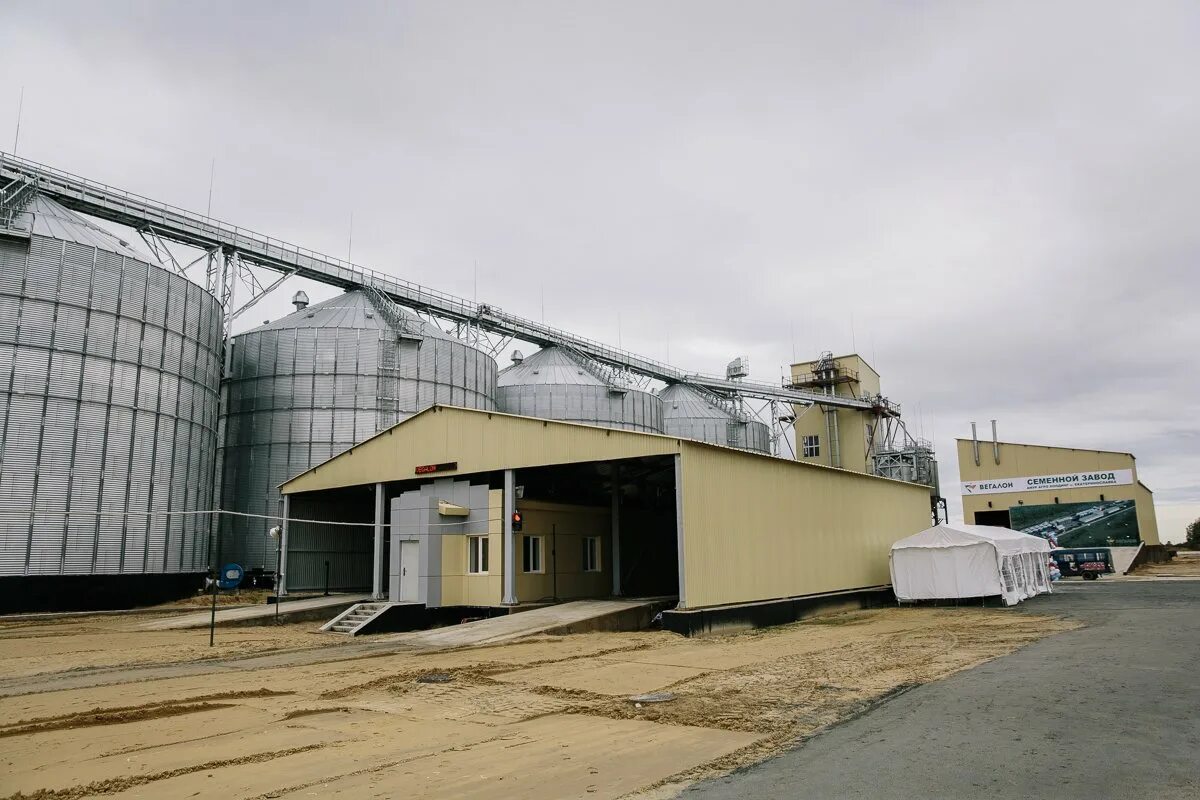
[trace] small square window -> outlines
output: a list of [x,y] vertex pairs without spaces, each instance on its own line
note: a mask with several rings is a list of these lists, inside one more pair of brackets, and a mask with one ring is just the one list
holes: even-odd
[[820,453],[819,435],[804,435],[802,438],[802,456],[805,458],[819,457]]
[[468,574],[488,574],[489,541],[487,536],[468,536]]
[[599,537],[582,537],[582,570],[585,572],[597,572],[601,571],[600,553],[600,541]]
[[539,536],[523,536],[523,571],[527,573],[540,573],[544,571],[543,564],[543,537]]

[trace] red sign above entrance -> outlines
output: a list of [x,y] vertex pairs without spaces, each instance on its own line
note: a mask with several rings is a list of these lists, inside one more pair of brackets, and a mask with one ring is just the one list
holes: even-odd
[[421,475],[447,471],[453,471],[458,469],[457,462],[445,462],[445,463],[422,465],[416,466],[415,471],[416,475]]

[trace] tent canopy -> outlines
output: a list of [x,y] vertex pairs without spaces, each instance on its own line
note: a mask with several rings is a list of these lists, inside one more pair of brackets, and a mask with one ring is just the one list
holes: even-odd
[[894,543],[890,555],[893,587],[899,600],[942,599],[1001,596],[1006,604],[1012,604],[1040,593],[1050,591],[1047,558],[1050,548],[1045,539],[994,526],[942,524]]
[[901,540],[892,545],[892,550],[914,548],[941,548],[971,546],[986,542],[992,544],[998,552],[1007,554],[1031,552],[1042,553],[1049,553],[1050,549],[1049,543],[1043,538],[1022,533],[1006,528],[993,526],[958,524],[941,524]]

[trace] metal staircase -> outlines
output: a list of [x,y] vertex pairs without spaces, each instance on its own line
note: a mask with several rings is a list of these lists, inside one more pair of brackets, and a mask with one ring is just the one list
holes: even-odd
[[28,231],[16,228],[15,224],[17,218],[26,208],[37,192],[38,178],[22,175],[18,175],[0,189],[0,228],[6,233],[20,232],[27,235]]
[[416,338],[421,338],[400,306],[384,291],[374,283],[370,283],[363,286],[368,298],[377,311],[388,323],[397,334],[403,337]]
[[369,623],[384,613],[391,607],[400,604],[382,601],[359,603],[354,605],[321,627],[320,631],[356,636]]

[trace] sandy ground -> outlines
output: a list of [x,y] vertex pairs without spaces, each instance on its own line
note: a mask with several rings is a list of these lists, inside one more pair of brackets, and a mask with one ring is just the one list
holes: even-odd
[[[854,612],[747,634],[697,640],[656,632],[538,637],[507,645],[437,653],[397,653],[356,660],[214,674],[0,698],[0,797],[78,798],[87,797],[361,798],[368,797],[666,797],[695,780],[754,763],[913,684],[934,680],[1003,654],[1076,623],[996,609],[907,608]],[[0,643],[5,673],[47,666],[52,658],[32,652],[54,644],[59,669],[120,661],[134,650],[144,660],[154,645],[136,645],[149,632],[112,631],[107,639],[93,619],[24,627],[23,637],[6,636]],[[162,634],[162,657],[192,658],[181,637],[197,637],[192,631]],[[217,630],[226,637],[260,635],[280,644],[307,634],[269,629]],[[629,694],[671,691],[674,701],[635,706]],[[89,645],[65,644],[73,625]]]
[[[245,655],[252,653],[327,646],[345,641],[316,633],[313,622],[252,627],[218,627],[214,647],[209,648],[209,630],[155,631],[136,630],[143,622],[167,618],[164,613],[128,613],[0,620],[0,679],[83,668],[160,664]],[[194,613],[196,608],[182,607],[179,613]]]
[[1145,577],[1200,577],[1200,551],[1179,550],[1172,560],[1164,564],[1147,564],[1138,567],[1130,574]]

